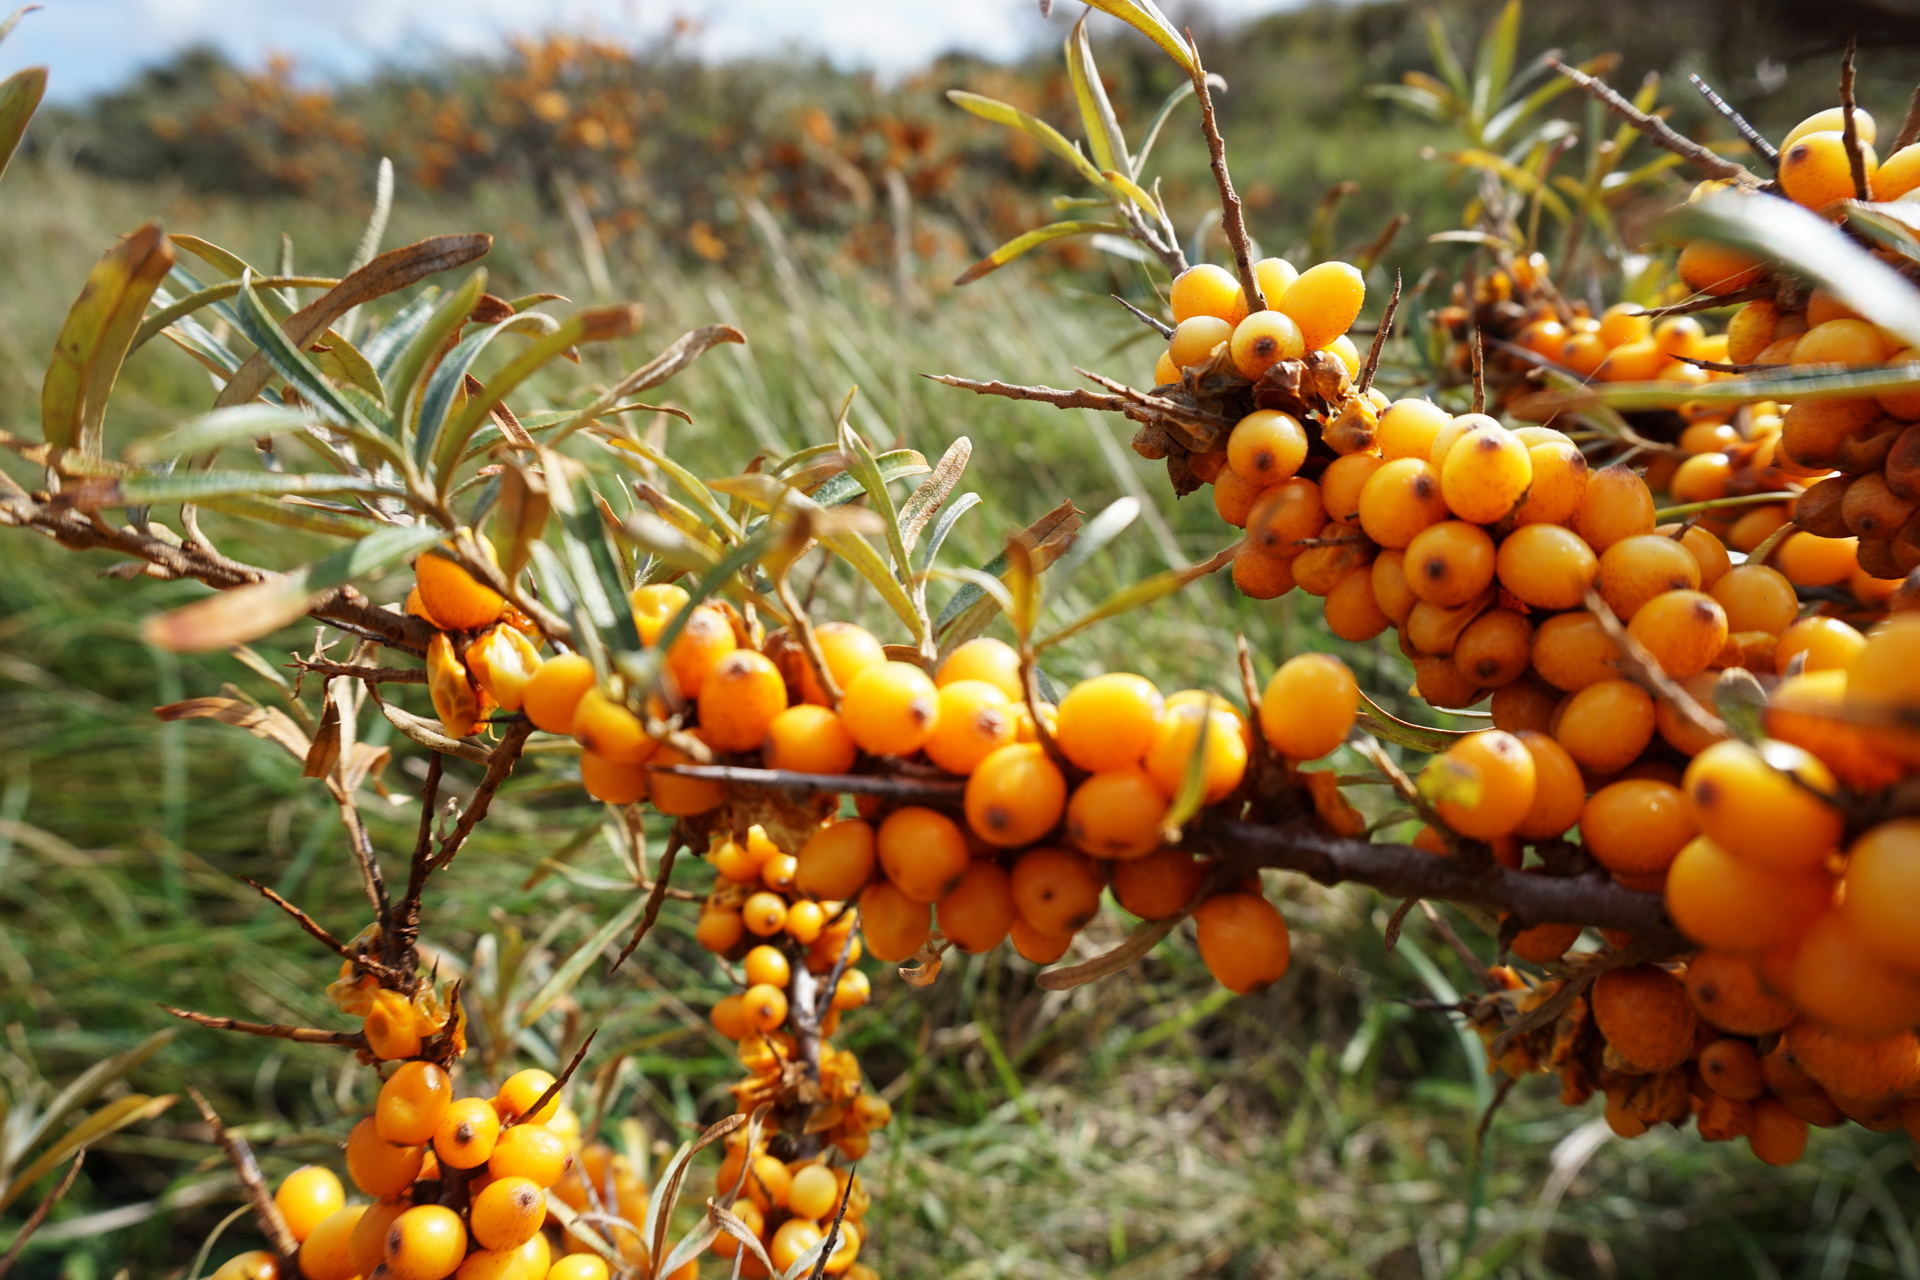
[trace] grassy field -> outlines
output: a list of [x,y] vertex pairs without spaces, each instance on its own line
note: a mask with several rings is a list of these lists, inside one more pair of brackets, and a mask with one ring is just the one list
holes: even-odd
[[[1070,993],[1044,993],[1007,953],[956,963],[928,990],[876,975],[876,1003],[848,1021],[846,1037],[899,1115],[864,1166],[878,1200],[868,1260],[896,1277],[1319,1277],[1920,1275],[1912,1212],[1920,1186],[1903,1136],[1817,1132],[1805,1163],[1781,1172],[1685,1133],[1616,1142],[1592,1107],[1567,1112],[1543,1079],[1514,1092],[1476,1155],[1475,1131],[1492,1091],[1473,1038],[1400,998],[1447,999],[1470,982],[1462,965],[1417,915],[1391,955],[1380,941],[1390,902],[1295,881],[1271,885],[1299,938],[1293,974],[1260,997],[1225,999],[1178,936],[1129,973]],[[0,544],[0,1076],[17,1109],[171,1023],[156,1002],[267,1020],[330,1026],[328,958],[236,879],[259,878],[344,930],[360,918],[337,819],[290,761],[243,735],[202,725],[159,725],[147,708],[234,684],[263,695],[267,682],[232,657],[173,658],[139,642],[138,619],[198,589],[94,576],[107,567],[12,534]],[[1137,376],[1149,360],[1140,332],[1089,279],[1013,269],[957,295],[943,286],[955,263],[915,262],[904,297],[893,278],[850,270],[835,245],[797,238],[763,242],[751,266],[696,268],[641,250],[608,264],[617,291],[647,304],[646,333],[528,397],[576,398],[696,323],[737,323],[751,345],[717,350],[666,390],[696,421],[669,427],[675,455],[705,476],[823,437],[846,390],[859,387],[854,423],[870,437],[936,453],[962,433],[976,446],[969,484],[987,499],[953,543],[973,562],[1064,496],[1089,510],[1131,492],[1149,512],[1077,586],[1064,608],[1225,542],[1205,499],[1174,503],[1160,474],[1127,451],[1124,423],[970,396],[920,379],[928,371],[1070,385],[1072,364]],[[691,941],[691,915],[670,913],[635,965],[528,1009],[559,963],[632,898],[617,852],[555,766],[536,757],[430,905],[429,933],[445,972],[468,976],[481,1074],[553,1061],[583,1026],[600,1026],[608,1133],[630,1116],[655,1157],[726,1108],[733,1063],[700,1014],[725,980]],[[17,168],[0,188],[0,427],[31,432],[46,350],[88,264],[115,235],[152,215],[266,263],[288,232],[300,267],[336,272],[350,254],[363,209],[234,200],[87,178],[54,160]],[[181,1276],[239,1197],[185,1103],[95,1151],[78,1188],[22,1262],[27,1277]],[[196,1084],[259,1145],[270,1173],[326,1156],[368,1094],[336,1055],[186,1028],[132,1080],[151,1093]],[[1325,644],[1310,600],[1258,606],[1213,580],[1122,623],[1086,633],[1048,670],[1057,680],[1114,668],[1232,691],[1232,634],[1241,629],[1266,660]],[[502,230],[491,264],[501,294],[544,288],[590,298],[578,238],[514,192],[449,204],[402,194],[388,244],[446,230]],[[132,364],[110,427],[123,440],[207,404],[205,377],[158,343]],[[412,840],[413,813],[399,805],[369,812],[379,847],[392,854]],[[230,544],[242,557],[292,565],[307,548],[253,537]],[[1354,659],[1377,690],[1405,677],[1385,648]],[[1119,940],[1117,914],[1082,937],[1085,955]],[[297,630],[256,646],[273,663],[309,638]],[[829,583],[835,608],[871,614],[871,602]],[[419,763],[402,758],[389,779],[404,791]],[[211,1256],[241,1247],[242,1220]]]

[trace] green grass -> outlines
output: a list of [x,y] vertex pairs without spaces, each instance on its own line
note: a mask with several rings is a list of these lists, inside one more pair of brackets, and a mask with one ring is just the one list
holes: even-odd
[[[1292,879],[1272,884],[1297,935],[1294,972],[1273,991],[1226,1000],[1178,937],[1128,974],[1068,993],[1043,993],[1007,954],[957,962],[926,991],[876,974],[876,1005],[848,1021],[846,1037],[900,1117],[865,1164],[878,1200],[869,1260],[898,1277],[1913,1275],[1909,1209],[1919,1186],[1899,1136],[1818,1132],[1805,1165],[1779,1172],[1685,1134],[1590,1142],[1599,1107],[1566,1112],[1544,1079],[1515,1092],[1476,1165],[1473,1133],[1490,1090],[1475,1045],[1441,1018],[1394,1002],[1464,987],[1464,970],[1419,921],[1389,956],[1379,941],[1389,903]],[[265,682],[229,657],[166,658],[138,642],[137,619],[197,594],[192,586],[91,577],[109,565],[8,533],[0,544],[0,1012],[8,1031],[0,1060],[10,1091],[56,1084],[168,1023],[155,1001],[267,1020],[337,1025],[321,993],[332,962],[235,878],[246,874],[285,890],[341,931],[363,918],[336,819],[288,757],[231,729],[153,721],[152,704]],[[691,272],[658,260],[613,263],[616,282],[650,307],[645,335],[581,369],[582,382],[606,379],[692,325],[725,319],[749,331],[751,346],[717,350],[661,394],[697,420],[668,427],[675,454],[704,476],[822,437],[849,386],[861,388],[854,421],[869,437],[936,453],[960,433],[976,445],[968,484],[988,499],[952,543],[970,563],[1064,496],[1088,509],[1133,492],[1150,513],[1077,582],[1061,610],[1225,542],[1204,497],[1173,503],[1160,476],[1126,450],[1123,423],[969,396],[916,377],[934,371],[1070,385],[1074,363],[1125,375],[1146,363],[1133,323],[1099,298],[1017,268],[958,295],[928,288],[944,264],[923,264],[918,297],[902,302],[887,281],[839,269],[829,246],[798,243],[764,270]],[[537,759],[430,901],[429,933],[447,973],[467,973],[481,1028],[471,1068],[484,1077],[552,1058],[583,1026],[601,1026],[595,1064],[616,1063],[610,1117],[638,1116],[658,1154],[725,1110],[733,1065],[698,1013],[725,984],[675,910],[629,969],[589,980],[525,1029],[513,1014],[567,953],[631,900],[617,856],[555,769]],[[150,213],[267,262],[284,227],[314,269],[345,260],[359,227],[309,206],[215,202],[160,188],[118,188],[47,166],[18,169],[0,189],[0,270],[12,286],[0,314],[0,426],[32,430],[41,360],[88,264],[112,237]],[[177,1276],[238,1198],[185,1105],[99,1149],[23,1274]],[[195,1083],[260,1146],[270,1172],[324,1157],[368,1095],[366,1074],[332,1053],[187,1029],[132,1082],[156,1093]],[[1266,664],[1297,648],[1328,645],[1310,600],[1258,606],[1216,580],[1071,643],[1048,667],[1059,680],[1108,667],[1231,690],[1232,632],[1243,628]],[[584,293],[570,234],[497,195],[468,208],[403,201],[389,243],[437,230],[520,224],[494,254],[496,288]],[[137,357],[109,426],[118,441],[205,405],[211,391],[183,360],[157,347]],[[412,811],[371,804],[376,842],[393,857],[412,840]],[[237,553],[291,565],[300,548],[216,526]],[[834,611],[873,615],[872,602],[837,578],[825,587]],[[1118,917],[1099,920],[1076,954],[1091,955],[1123,936]],[[1398,661],[1377,645],[1376,689],[1405,679]],[[257,646],[272,661],[307,640],[298,629]],[[405,752],[388,777],[402,791],[414,776]],[[552,381],[531,398],[581,393]]]

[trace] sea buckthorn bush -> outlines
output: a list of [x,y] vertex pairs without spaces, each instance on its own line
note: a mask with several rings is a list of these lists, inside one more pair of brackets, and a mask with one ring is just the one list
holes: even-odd
[[[340,278],[264,277],[233,252],[147,224],[111,246],[92,272],[43,377],[39,439],[6,439],[33,479],[0,483],[0,524],[215,590],[141,625],[159,651],[235,650],[303,620],[319,632],[265,697],[197,694],[157,708],[162,721],[211,720],[270,742],[334,803],[370,917],[345,939],[275,890],[253,885],[330,959],[311,968],[333,1025],[299,1028],[168,1006],[196,1028],[331,1046],[352,1057],[337,1159],[267,1179],[242,1130],[194,1094],[268,1246],[206,1257],[217,1279],[690,1276],[871,1276],[869,1157],[895,1112],[841,1032],[889,978],[926,988],[969,955],[1014,954],[1057,992],[1122,973],[1180,930],[1227,1001],[1289,981],[1297,944],[1285,872],[1398,897],[1384,941],[1422,904],[1480,987],[1436,1002],[1509,1084],[1541,1073],[1623,1139],[1669,1124],[1784,1166],[1807,1151],[1810,1126],[1920,1131],[1920,949],[1910,923],[1920,864],[1912,773],[1920,764],[1920,476],[1905,452],[1920,381],[1920,253],[1894,208],[1920,183],[1916,110],[1880,165],[1853,91],[1773,145],[1740,121],[1760,174],[1680,135],[1582,69],[1547,67],[1703,174],[1662,224],[1672,276],[1650,306],[1571,304],[1508,199],[1481,202],[1474,265],[1410,335],[1413,300],[1370,259],[1296,262],[1252,248],[1199,49],[1145,2],[1120,15],[1188,77],[1216,181],[1231,263],[1191,262],[1104,95],[1084,22],[1070,38],[1085,146],[1015,107],[960,90],[954,100],[1069,162],[1157,276],[1129,312],[1154,338],[1145,386],[1091,373],[1098,393],[943,375],[958,390],[1122,414],[1178,499],[1208,489],[1222,550],[1090,599],[1071,587],[1143,510],[1133,496],[1088,515],[1067,502],[1006,538],[982,566],[950,564],[972,442],[957,436],[939,457],[869,443],[845,400],[823,443],[703,478],[636,420],[645,394],[744,332],[720,323],[692,330],[618,381],[546,400],[530,380],[582,347],[632,335],[637,304],[542,311],[557,296],[488,293],[486,235],[441,235],[374,256]],[[516,1015],[523,1031],[611,951],[610,973],[651,968],[662,914],[675,912],[725,992],[697,1012],[738,1063],[726,1110],[654,1169],[609,1105],[594,1031],[571,1020],[545,1065],[518,1066],[496,1001],[499,956],[458,963],[429,937],[448,878],[487,875],[481,831],[508,786],[574,799],[631,858],[628,900]],[[1250,602],[1317,596],[1329,648],[1259,653],[1245,638],[1213,687],[1170,688],[1133,669],[1055,679],[1064,644],[1224,573]],[[164,334],[216,377],[210,412],[109,448],[108,395],[129,352]],[[197,523],[201,509],[336,539],[305,565],[269,570],[224,555]],[[359,808],[395,752],[421,765],[412,852],[383,860]],[[1029,231],[979,261],[962,284],[1089,225]],[[829,569],[873,601],[857,618],[816,585]],[[1094,940],[1107,901],[1137,922],[1116,946]],[[0,93],[20,124],[39,97],[31,74]],[[1441,352],[1423,380],[1399,365],[1410,342]],[[128,1125],[172,1101],[138,1096],[108,1117]],[[483,366],[482,350],[511,333],[518,353]],[[1485,931],[1462,940],[1434,903]]]

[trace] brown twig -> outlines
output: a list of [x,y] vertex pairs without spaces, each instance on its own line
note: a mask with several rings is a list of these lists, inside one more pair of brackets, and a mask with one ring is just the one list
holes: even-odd
[[609,972],[616,971],[637,948],[655,923],[666,897],[673,866],[682,844],[677,827],[674,835],[670,837],[664,851],[643,913],[630,940],[610,967]]
[[1490,974],[1486,965],[1466,944],[1453,927],[1429,901],[1421,900],[1419,904],[1426,918],[1443,940],[1476,977],[1483,989],[1491,989]]
[[649,772],[664,773],[737,785],[806,792],[833,792],[928,800],[958,800],[964,792],[965,781],[957,779],[922,779],[861,774],[820,775],[728,765],[647,765]]
[[567,1065],[554,1081],[525,1112],[501,1126],[505,1129],[523,1121],[527,1117],[536,1115],[561,1092],[583,1061],[598,1033],[598,1027],[591,1030]]
[[1665,703],[1701,732],[1716,738],[1728,737],[1728,728],[1718,717],[1701,707],[1696,700],[1668,676],[1648,651],[1620,622],[1596,591],[1589,587],[1585,599],[1585,606],[1608,637],[1620,647],[1625,659],[1621,675],[1646,689],[1654,697]]
[[1751,286],[1722,295],[1704,295],[1666,306],[1641,310],[1630,313],[1656,320],[1662,318],[1724,308],[1751,301],[1773,299],[1777,287],[1769,283]]
[[1889,156],[1920,139],[1920,86],[1916,86],[1911,97],[1899,131],[1890,147]]
[[1473,344],[1471,350],[1472,398],[1471,411],[1476,414],[1485,414],[1486,403],[1484,342],[1481,330],[1476,322],[1473,331]]
[[439,851],[433,861],[431,871],[441,870],[450,863],[481,820],[485,817],[495,794],[510,774],[535,726],[525,719],[512,723],[488,756],[486,773],[462,813],[453,831],[439,842]]
[[223,1030],[269,1038],[279,1038],[301,1043],[336,1045],[357,1048],[367,1047],[364,1034],[357,1032],[342,1032],[292,1026],[284,1024],[262,1024],[202,1013],[161,1004],[160,1008],[171,1015],[209,1029]]
[[385,930],[392,962],[410,971],[420,927],[420,914],[425,885],[433,869],[432,836],[439,806],[439,790],[444,768],[444,757],[440,752],[430,753],[421,793],[422,806],[414,847],[410,856],[408,881],[401,903]]
[[1698,74],[1689,74],[1688,79],[1707,101],[1769,166],[1777,171],[1779,164],[1778,150],[1728,102],[1724,99]]
[[1402,275],[1396,270],[1395,283],[1376,331],[1355,387],[1358,394],[1365,395],[1370,389],[1383,354],[1384,344],[1390,333],[1402,295]]
[[250,878],[242,877],[243,881],[295,920],[305,932],[342,958],[383,975],[389,975],[394,972],[386,965],[364,954],[353,951],[301,909],[270,888]]
[[1763,363],[1737,364],[1713,361],[1676,354],[1675,358],[1683,362],[1709,371],[1738,374],[1776,370],[1791,367],[1783,364]]
[[1120,413],[1141,421],[1149,420],[1150,415],[1138,405],[1121,396],[1100,394],[1082,389],[1064,390],[1041,385],[1024,385],[993,381],[981,381],[949,375],[922,374],[928,380],[985,395],[993,395],[1015,400],[1047,403],[1061,409],[1091,409]]
[[264,1235],[285,1269],[290,1268],[299,1248],[299,1244],[274,1200],[246,1141],[226,1127],[220,1117],[198,1090],[188,1085],[187,1091],[234,1168]]
[[1843,142],[1847,154],[1855,198],[1862,201],[1869,199],[1869,189],[1856,114],[1854,61],[1857,48],[1857,35],[1850,35],[1842,59],[1839,86],[1839,93],[1843,122]]
[[1763,185],[1761,179],[1739,164],[1726,160],[1705,147],[1680,134],[1660,119],[1642,111],[1600,79],[1554,59],[1548,59],[1548,65],[1605,106],[1610,111],[1626,120],[1656,145],[1686,159],[1711,178],[1730,180],[1753,186]]
[[1171,338],[1175,328],[1115,294],[1109,294],[1111,298],[1118,303],[1135,317],[1154,330],[1164,338]]
[[1233,185],[1226,161],[1225,144],[1219,129],[1210,88],[1197,46],[1189,29],[1187,42],[1192,62],[1192,78],[1202,115],[1202,128],[1208,145],[1211,169],[1219,191],[1222,207],[1222,227],[1235,259],[1238,274],[1250,312],[1268,309],[1254,272],[1250,240],[1246,227],[1242,202]]
[[387,667],[370,667],[349,663],[341,663],[319,658],[297,658],[286,666],[300,670],[321,674],[329,677],[344,676],[376,683],[426,684],[428,679],[424,670]]
[[[1191,429],[1189,434],[1196,432],[1205,433],[1205,439],[1209,441],[1230,430],[1235,423],[1231,419],[1144,392],[1078,366],[1073,366],[1076,372],[1147,410],[1163,423],[1173,421]],[[1196,442],[1202,438],[1196,434]]]
[[7,1254],[0,1258],[0,1280],[4,1280],[26,1248],[31,1238],[44,1222],[54,1206],[69,1192],[85,1160],[87,1148],[83,1146],[76,1150],[67,1170],[50,1192],[42,1199],[16,1233]]
[[857,1165],[849,1166],[849,1176],[824,1244],[807,1280],[820,1280],[829,1261],[837,1250],[843,1224],[857,1175]]

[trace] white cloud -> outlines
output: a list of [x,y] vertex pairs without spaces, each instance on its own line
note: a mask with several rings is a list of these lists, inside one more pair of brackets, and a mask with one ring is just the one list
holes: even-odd
[[[285,0],[42,0],[46,8],[26,19],[0,51],[0,66],[44,62],[52,68],[50,95],[71,101],[121,82],[135,69],[195,43],[212,43],[242,62],[253,63],[274,52],[288,53],[317,75],[353,75],[383,63],[412,62],[437,50],[479,51],[493,47],[506,35],[555,28],[588,29],[631,43],[661,39],[677,19],[691,20],[698,30],[692,45],[704,56],[720,58],[796,47],[822,52],[841,65],[903,73],[946,51],[958,49],[1000,59],[1015,56],[1042,40],[1056,40],[1082,6],[1060,0],[1050,23],[1040,18],[1035,0],[644,0],[331,0],[318,4]],[[1224,16],[1243,17],[1299,4],[1303,0],[1209,0],[1207,7]]]

